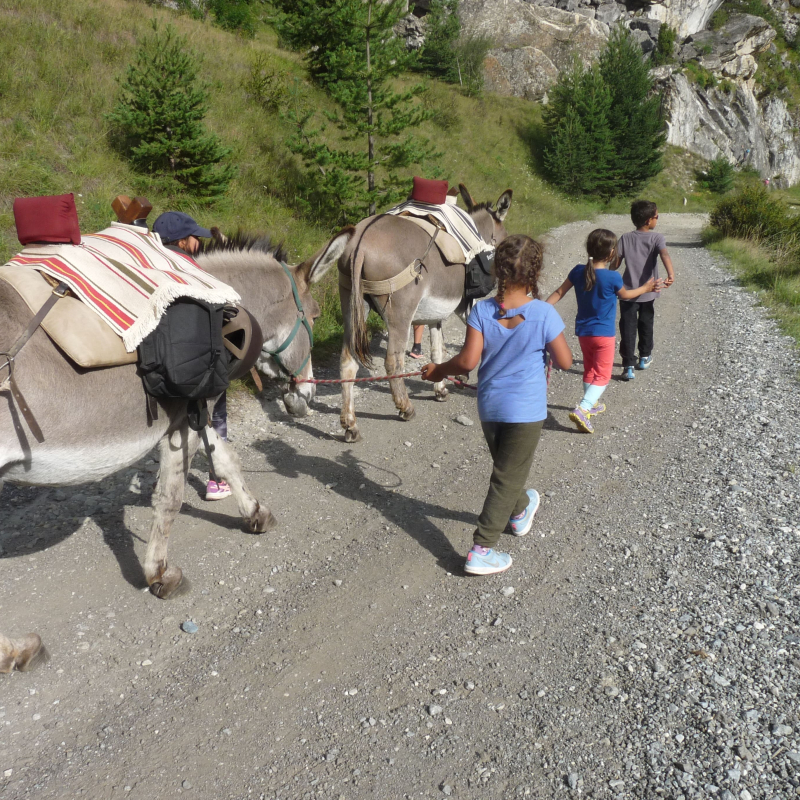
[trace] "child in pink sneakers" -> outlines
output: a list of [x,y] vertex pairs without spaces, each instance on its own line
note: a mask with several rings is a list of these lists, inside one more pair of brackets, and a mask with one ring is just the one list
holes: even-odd
[[615,351],[615,328],[617,299],[630,300],[642,294],[660,289],[662,282],[652,278],[636,289],[624,289],[622,275],[607,268],[610,261],[615,260],[617,239],[613,232],[597,228],[588,235],[586,246],[588,257],[586,265],[580,264],[573,268],[565,282],[546,299],[548,303],[555,305],[571,288],[575,288],[578,309],[575,324],[575,332],[579,339],[584,361],[584,395],[579,405],[568,415],[579,429],[587,433],[594,433],[591,417],[605,411],[605,405],[599,402],[610,381]]
[[467,574],[488,575],[505,571],[512,563],[511,555],[494,550],[500,535],[509,523],[515,536],[523,536],[529,532],[539,503],[538,493],[525,487],[547,411],[545,364],[545,351],[549,352],[558,367],[568,369],[572,363],[572,355],[563,334],[564,324],[555,309],[538,299],[538,282],[543,260],[543,250],[540,244],[525,235],[508,236],[497,248],[494,269],[498,282],[497,297],[477,302],[469,316],[464,346],[457,356],[440,365],[429,363],[422,369],[423,379],[436,382],[449,375],[467,374],[480,363],[478,378],[478,411],[483,432],[493,460],[493,469],[487,494],[464,569]]

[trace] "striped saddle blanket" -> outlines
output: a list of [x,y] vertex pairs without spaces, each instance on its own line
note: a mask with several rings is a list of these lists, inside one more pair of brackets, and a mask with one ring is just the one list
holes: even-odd
[[167,306],[178,298],[187,297],[212,303],[237,304],[242,299],[235,290],[207,273],[190,258],[165,248],[158,235],[136,226],[113,222],[110,227],[98,233],[83,236],[80,244],[30,245],[8,262],[7,266],[36,270],[68,285],[72,292],[99,315],[122,339],[126,352],[133,352],[141,342],[156,326]]
[[468,213],[455,205],[447,204],[430,204],[417,201],[409,200],[384,212],[395,215],[408,215],[420,217],[432,217],[441,224],[444,229],[454,237],[464,254],[464,262],[469,264],[480,252],[493,253],[495,248],[482,238],[474,222]]

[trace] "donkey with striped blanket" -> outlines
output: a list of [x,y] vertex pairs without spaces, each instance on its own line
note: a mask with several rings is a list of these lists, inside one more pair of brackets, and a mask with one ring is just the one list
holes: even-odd
[[[168,532],[182,502],[189,465],[198,445],[198,435],[188,427],[185,401],[159,401],[158,419],[148,420],[146,395],[135,365],[87,370],[72,365],[39,327],[15,358],[14,377],[44,435],[44,442],[35,441],[10,391],[0,388],[0,489],[3,481],[40,486],[72,485],[101,479],[136,462],[158,445],[160,454],[160,471],[152,502],[154,513],[143,571],[151,592],[162,599],[176,591],[182,580],[182,571],[167,561]],[[312,378],[309,336],[301,329],[288,346],[282,347],[296,327],[299,313],[291,284],[294,280],[305,317],[313,323],[320,311],[308,288],[338,259],[351,234],[350,229],[335,237],[310,259],[287,270],[280,263],[283,254],[264,239],[219,241],[207,248],[197,261],[204,269],[240,293],[266,338],[256,367],[269,378],[286,378],[272,354],[278,351],[285,370],[298,372],[300,378]],[[208,437],[214,448],[214,468],[229,484],[248,529],[258,534],[275,525],[272,513],[251,495],[243,480],[241,468],[234,453],[209,428]],[[30,322],[31,312],[10,284],[0,281],[0,371],[5,363],[2,353],[9,351]],[[288,412],[304,417],[314,393],[313,384],[285,385],[283,398]],[[10,657],[11,640],[0,635],[0,665]]]

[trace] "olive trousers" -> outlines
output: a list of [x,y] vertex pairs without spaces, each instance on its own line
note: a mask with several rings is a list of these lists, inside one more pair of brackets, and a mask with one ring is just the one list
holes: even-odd
[[512,516],[517,516],[526,510],[529,500],[526,491],[526,484],[544,421],[530,423],[481,422],[482,428],[494,463],[488,491],[474,536],[474,543],[489,548],[494,548]]

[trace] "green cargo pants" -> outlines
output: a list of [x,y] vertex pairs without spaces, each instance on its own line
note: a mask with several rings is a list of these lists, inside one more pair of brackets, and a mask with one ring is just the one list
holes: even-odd
[[493,549],[511,517],[523,513],[528,505],[529,499],[526,493],[526,484],[543,425],[543,421],[531,423],[482,422],[482,429],[494,462],[489,488],[474,536],[474,543]]

